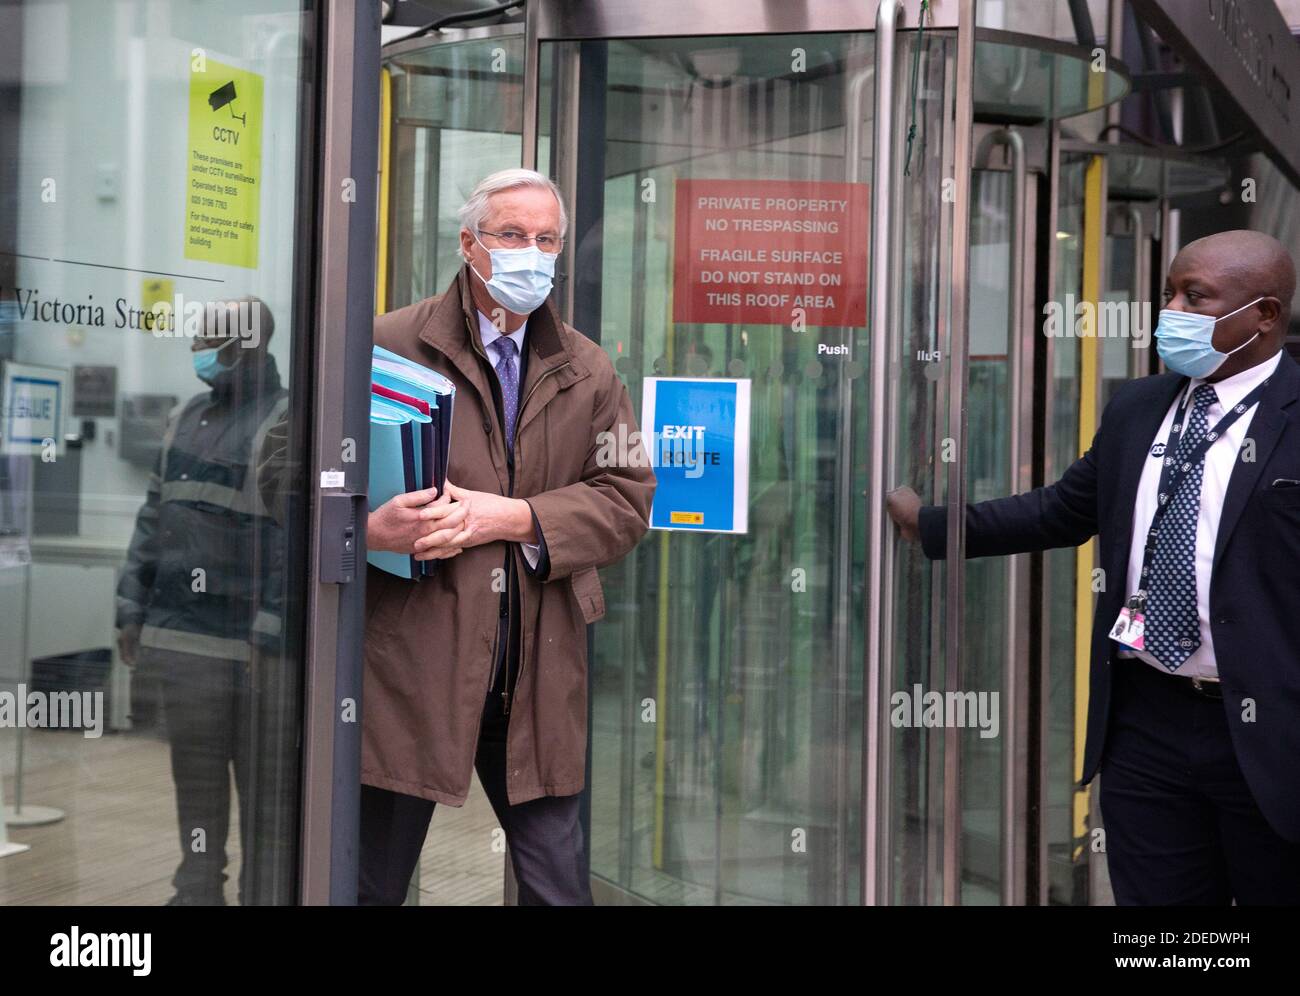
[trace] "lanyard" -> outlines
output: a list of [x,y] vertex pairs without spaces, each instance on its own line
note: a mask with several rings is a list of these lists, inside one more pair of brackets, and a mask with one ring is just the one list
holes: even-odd
[[1164,463],[1159,480],[1158,501],[1147,536],[1139,582],[1142,587],[1128,600],[1128,608],[1144,610],[1147,598],[1146,585],[1162,521],[1175,496],[1192,469],[1197,466],[1217,439],[1248,410],[1259,401],[1270,381],[1266,379],[1230,410],[1181,461],[1175,459],[1175,451],[1186,424],[1186,419],[1193,392],[1188,390],[1176,413],[1164,448]]

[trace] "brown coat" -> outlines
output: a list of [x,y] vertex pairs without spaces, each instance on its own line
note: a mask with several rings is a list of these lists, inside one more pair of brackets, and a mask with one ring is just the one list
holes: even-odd
[[[601,431],[627,438],[638,429],[628,395],[602,348],[562,322],[550,299],[528,318],[525,346],[530,351],[516,427],[514,496],[528,499],[543,533],[551,564],[545,583],[528,574],[519,544],[511,544],[519,583],[521,648],[508,725],[506,785],[510,803],[578,793],[584,788],[587,735],[587,625],[605,614],[597,567],[623,558],[645,533],[656,480],[646,465],[602,467],[597,463]],[[362,780],[365,784],[458,806],[469,792],[480,722],[494,664],[492,656],[499,618],[499,579],[506,552],[502,542],[474,546],[441,563],[435,575],[415,583],[369,567],[367,577]],[[377,318],[375,343],[441,372],[457,385],[448,478],[462,488],[508,494],[509,481],[503,435],[491,389],[492,372],[481,339],[465,266],[445,293]]]

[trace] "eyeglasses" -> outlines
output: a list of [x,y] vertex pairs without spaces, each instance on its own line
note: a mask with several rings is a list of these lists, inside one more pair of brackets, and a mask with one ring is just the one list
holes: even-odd
[[544,234],[533,237],[528,236],[516,230],[507,230],[500,232],[494,232],[478,229],[478,233],[482,235],[489,235],[500,240],[504,247],[510,249],[521,248],[535,243],[538,249],[545,253],[556,254],[561,251],[565,240],[561,237],[551,234]]

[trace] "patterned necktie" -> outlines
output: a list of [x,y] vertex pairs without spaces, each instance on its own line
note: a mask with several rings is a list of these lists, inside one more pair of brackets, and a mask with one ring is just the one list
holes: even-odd
[[492,341],[491,347],[498,357],[495,367],[502,389],[504,407],[506,442],[507,450],[512,452],[518,399],[518,385],[517,372],[514,360],[517,349],[515,342],[505,334]]
[[1205,456],[1193,466],[1186,462],[1189,454],[1207,436],[1209,407],[1218,399],[1213,386],[1203,383],[1194,390],[1192,403],[1173,455],[1166,455],[1166,463],[1181,462],[1180,470],[1185,478],[1171,500],[1162,493],[1157,500],[1170,503],[1160,526],[1150,568],[1152,577],[1143,579],[1142,585],[1148,592],[1146,611],[1146,648],[1171,672],[1177,670],[1200,645],[1195,566],[1195,548]]

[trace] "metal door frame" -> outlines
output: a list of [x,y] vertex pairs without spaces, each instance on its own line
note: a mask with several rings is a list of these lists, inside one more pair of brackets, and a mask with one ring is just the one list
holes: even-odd
[[[380,5],[360,0],[323,0],[306,43],[314,47],[319,79],[310,140],[300,147],[299,215],[312,234],[299,245],[298,257],[313,260],[309,272],[298,265],[299,299],[311,302],[309,333],[302,338],[309,354],[311,420],[305,485],[311,525],[306,621],[299,896],[304,905],[354,905],[357,898],[360,791],[362,661],[364,648],[365,552],[363,513],[368,482],[369,434],[369,377],[373,324],[379,101]],[[342,473],[343,485],[326,487],[325,472]],[[344,443],[350,439],[355,460],[344,462]],[[344,529],[354,528],[352,546],[346,547]]]
[[[1130,239],[1134,241],[1135,281],[1135,301],[1152,303],[1152,262],[1157,246],[1153,221],[1159,217],[1159,202],[1120,201],[1107,196],[1107,224],[1106,233],[1108,237]],[[1128,375],[1131,379],[1145,376],[1151,373],[1151,357],[1154,351],[1149,347],[1145,350],[1129,349]],[[1116,219],[1123,219],[1123,230],[1116,230]]]
[[[1035,298],[1035,266],[1041,243],[1049,237],[1039,218],[1039,184],[1045,172],[1048,129],[1042,125],[1001,125],[978,123],[973,127],[976,144],[972,168],[981,171],[1011,173],[1010,236],[1008,367],[1008,494],[1019,494],[1033,489],[1035,354],[1038,342],[1036,316],[1042,313]],[[1033,598],[1030,554],[1006,557],[1007,590],[1002,706],[1004,735],[1001,834],[1000,889],[1003,905],[1024,905],[1027,899],[1029,842],[1033,837],[1029,815],[1030,741],[1035,735],[1026,703],[1030,689],[1031,623]]]
[[[908,15],[901,0],[873,0],[855,5],[836,0],[805,0],[797,5],[756,5],[748,0],[683,0],[670,8],[637,0],[533,0],[527,7],[525,54],[523,166],[536,169],[540,106],[540,47],[543,42],[649,37],[875,32],[876,79],[889,79],[889,87],[878,86],[873,158],[870,323],[886,328],[888,334],[874,337],[871,348],[871,485],[868,495],[866,654],[864,658],[861,816],[862,848],[860,900],[865,905],[888,904],[890,855],[883,851],[888,839],[889,800],[880,787],[888,784],[887,717],[880,706],[888,701],[893,649],[883,638],[891,617],[893,527],[884,509],[884,489],[892,484],[887,445],[893,431],[889,368],[900,342],[890,268],[891,252],[875,252],[875,246],[891,246],[895,222],[891,183],[901,167],[894,138],[897,30],[916,28],[915,11]],[[954,440],[956,459],[944,468],[948,509],[948,565],[962,563],[964,550],[967,343],[969,323],[968,273],[973,103],[972,86],[956,86],[953,204],[955,224],[951,239],[951,300],[946,378],[947,435]],[[957,903],[960,836],[960,731],[948,730],[944,738],[944,902]],[[974,0],[938,0],[930,5],[925,29],[956,29],[956,69],[958,80],[972,78],[976,24]],[[949,688],[961,677],[964,570],[946,570],[945,671]],[[569,149],[558,183],[571,203],[576,192],[578,157]],[[581,83],[577,64],[568,67],[567,95],[576,102]],[[683,24],[708,25],[707,30],[683,36]],[[572,314],[571,290],[561,310]],[[565,252],[572,254],[575,240],[569,240]],[[562,154],[553,145],[552,160]],[[552,134],[562,134],[555,121]]]
[[421,51],[459,42],[502,37],[523,37],[525,32],[523,22],[508,22],[507,23],[469,27],[450,27],[442,29],[435,35],[423,35],[400,38],[382,46],[381,57],[384,60],[410,52]]

